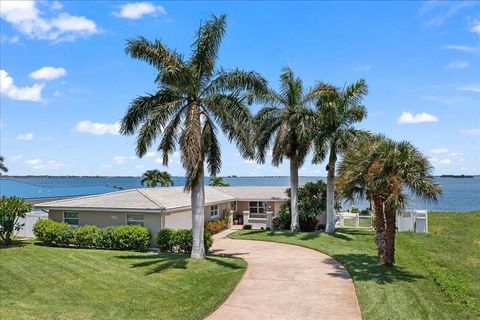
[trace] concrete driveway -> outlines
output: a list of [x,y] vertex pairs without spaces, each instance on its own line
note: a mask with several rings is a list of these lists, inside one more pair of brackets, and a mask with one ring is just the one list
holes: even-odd
[[226,237],[232,230],[228,230],[214,236],[213,252],[217,254],[227,254],[242,258],[248,262],[248,269],[234,291],[222,305],[206,319],[211,320],[234,320],[273,319],[277,320],[290,319],[294,320],[309,319],[362,319],[352,279],[344,267],[330,257],[317,251],[297,246],[269,242],[245,240],[234,240]]

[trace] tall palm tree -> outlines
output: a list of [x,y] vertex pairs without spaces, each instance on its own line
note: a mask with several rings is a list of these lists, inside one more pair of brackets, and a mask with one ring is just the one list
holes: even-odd
[[271,90],[258,99],[265,104],[255,118],[256,137],[258,152],[257,159],[260,163],[264,163],[267,151],[272,147],[272,164],[277,167],[286,157],[290,162],[291,209],[291,231],[299,231],[298,200],[298,172],[312,146],[312,134],[311,130],[314,119],[314,113],[312,109],[314,105],[317,89],[305,90],[301,79],[295,76],[291,68],[283,67],[280,76],[280,90],[276,92]]
[[4,173],[8,172],[8,168],[5,166],[4,161],[4,157],[2,156],[0,156],[0,175],[3,171]]
[[158,151],[163,154],[163,165],[168,165],[169,157],[179,146],[182,164],[186,171],[185,191],[191,192],[193,245],[191,255],[195,259],[202,259],[205,255],[203,235],[205,197],[204,192],[204,165],[206,160],[208,172],[214,177],[220,170],[221,164],[220,144],[217,139],[218,125],[230,141],[234,141],[243,157],[254,158],[254,150],[251,137],[252,128],[251,115],[248,105],[252,93],[257,94],[266,90],[267,86],[266,81],[258,74],[237,69],[229,71],[215,67],[220,45],[226,28],[226,15],[213,16],[200,25],[191,48],[191,56],[187,61],[182,55],[167,47],[159,40],[151,42],[141,36],[127,41],[126,53],[157,68],[158,74],[155,81],[158,86],[157,92],[138,97],[132,101],[128,110],[121,122],[121,133],[130,135],[138,131],[136,154],[141,157],[145,154],[150,146],[159,138]]
[[[419,198],[427,200],[436,200],[441,191],[440,186],[433,181],[432,174],[432,167],[427,158],[420,153],[411,143],[405,141],[396,142],[386,138],[379,138],[367,148],[359,148],[348,153],[348,157],[358,152],[363,155],[356,155],[357,159],[364,158],[362,166],[355,164],[351,165],[351,160],[341,165],[341,177],[346,173],[357,172],[353,175],[365,174],[363,181],[357,180],[360,185],[372,195],[374,199],[378,199],[383,207],[386,225],[385,242],[385,258],[381,262],[387,266],[393,266],[395,261],[394,257],[396,225],[396,212],[407,204],[409,199],[404,192],[406,189]],[[356,180],[355,177],[349,181]],[[347,161],[346,156],[343,161]],[[359,166],[363,168],[358,170]]]
[[173,181],[172,177],[168,172],[164,171],[160,171],[156,169],[152,170],[147,170],[142,176],[141,185],[153,188],[160,184],[162,187],[173,186]]
[[209,185],[212,186],[219,186],[221,187],[226,186],[230,186],[230,184],[224,182],[222,177],[211,177],[210,180]]
[[318,163],[324,160],[328,153],[328,163],[326,167],[327,175],[327,215],[326,232],[331,234],[335,233],[334,193],[335,169],[337,158],[357,137],[361,136],[364,132],[354,128],[353,124],[359,122],[365,118],[367,114],[366,107],[361,104],[362,99],[368,92],[368,88],[365,81],[362,79],[342,89],[321,82],[318,87],[320,94],[317,104],[318,115],[318,123],[317,132],[315,138],[315,150],[313,160],[314,163]]

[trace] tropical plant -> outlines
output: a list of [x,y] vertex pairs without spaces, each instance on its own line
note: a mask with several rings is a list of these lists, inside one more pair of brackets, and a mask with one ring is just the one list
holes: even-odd
[[24,226],[18,222],[19,218],[25,218],[26,214],[27,213],[32,210],[33,207],[31,203],[27,201],[22,198],[16,197],[10,197],[2,196],[0,199],[0,239],[4,245],[9,246],[12,242],[12,236]]
[[152,188],[157,186],[159,184],[163,187],[172,186],[174,185],[172,177],[168,172],[164,171],[160,171],[156,169],[152,170],[147,170],[142,176],[141,185],[143,186],[145,185]]
[[376,227],[383,228],[383,214],[385,219],[385,253],[383,258],[380,253],[383,248],[379,247],[379,253],[380,262],[387,266],[393,266],[395,262],[394,258],[396,225],[396,212],[405,207],[409,199],[405,189],[417,197],[427,200],[435,201],[441,192],[440,186],[433,181],[432,174],[432,167],[428,159],[424,156],[409,141],[396,142],[382,136],[376,136],[372,139],[368,139],[362,146],[353,148],[346,152],[339,169],[340,174],[339,183],[346,194],[352,195],[356,193],[360,195],[368,194],[374,201]]
[[0,155],[0,176],[3,171],[5,173],[8,172],[8,168],[5,166],[4,161],[4,157]]
[[291,209],[292,215],[290,230],[295,231],[300,230],[298,211],[298,172],[312,146],[312,126],[314,119],[314,114],[312,108],[316,95],[317,89],[305,90],[301,79],[295,76],[291,68],[285,67],[281,70],[280,81],[280,90],[276,92],[271,90],[257,100],[265,104],[255,118],[257,149],[257,161],[264,164],[267,152],[272,146],[272,164],[277,167],[286,157],[290,162]]
[[328,153],[328,163],[326,167],[327,173],[327,214],[326,233],[335,234],[335,220],[334,199],[335,188],[334,184],[335,180],[335,168],[338,156],[353,143],[356,138],[365,132],[352,127],[354,123],[359,122],[367,116],[366,107],[361,104],[362,99],[368,92],[368,88],[365,81],[362,79],[342,89],[326,83],[319,83],[318,88],[320,94],[317,104],[317,133],[315,136],[315,150],[313,160],[314,163],[318,163],[324,160]]
[[224,182],[222,177],[211,177],[210,180],[209,185],[212,186],[218,186],[222,187],[225,186],[229,186],[231,185],[225,182]]
[[121,133],[130,135],[138,131],[136,153],[140,158],[145,154],[150,146],[159,138],[158,151],[163,154],[163,165],[168,165],[169,158],[179,146],[182,164],[186,171],[185,191],[191,192],[193,237],[191,257],[195,259],[205,258],[205,251],[203,243],[204,206],[205,202],[204,189],[204,165],[206,160],[208,170],[211,176],[218,174],[221,166],[221,151],[217,136],[217,124],[230,141],[234,141],[244,157],[253,158],[251,113],[248,106],[253,94],[266,92],[266,81],[258,74],[237,69],[229,71],[214,68],[226,25],[226,15],[213,16],[200,25],[191,48],[191,57],[187,60],[177,52],[168,48],[159,40],[152,42],[142,37],[127,40],[126,53],[157,68],[158,73],[155,82],[159,87],[155,93],[138,97],[132,101],[128,110],[121,122]]

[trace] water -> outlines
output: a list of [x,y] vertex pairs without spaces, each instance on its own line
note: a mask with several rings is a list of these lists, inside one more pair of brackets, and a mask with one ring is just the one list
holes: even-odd
[[[35,177],[23,177],[19,178],[0,178],[0,195],[15,196],[32,199],[38,198],[63,197],[96,194],[117,191],[121,189],[141,188],[140,177],[51,177],[47,178]],[[435,180],[442,185],[443,192],[438,202],[434,203],[428,203],[412,197],[408,207],[416,209],[425,209],[435,211],[467,211],[480,210],[480,177],[468,178],[439,178]],[[289,186],[289,177],[225,177],[224,181],[233,186]],[[299,177],[300,184],[320,179],[326,180],[322,177]],[[173,177],[174,186],[184,186],[185,177]],[[362,209],[367,206],[366,201],[359,201],[353,204]],[[343,207],[349,207],[352,203],[346,203]],[[208,184],[209,178],[204,181]]]

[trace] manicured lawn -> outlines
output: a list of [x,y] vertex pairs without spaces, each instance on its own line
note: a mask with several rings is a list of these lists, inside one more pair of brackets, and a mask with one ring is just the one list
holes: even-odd
[[243,230],[230,235],[232,238],[274,241],[299,245],[315,249],[330,255],[343,264],[352,275],[364,319],[478,319],[480,315],[480,211],[469,213],[429,213],[429,234],[397,233],[396,257],[397,263],[395,268],[391,269],[380,266],[376,263],[376,253],[372,232],[347,229],[341,230],[334,236],[329,236],[323,233],[297,233]]
[[210,257],[204,261],[192,261],[186,255],[176,254],[162,254],[55,248],[43,247],[26,242],[11,248],[0,248],[0,319],[186,319],[201,319],[211,312],[225,300],[244,273],[246,264],[243,260],[223,257]]

